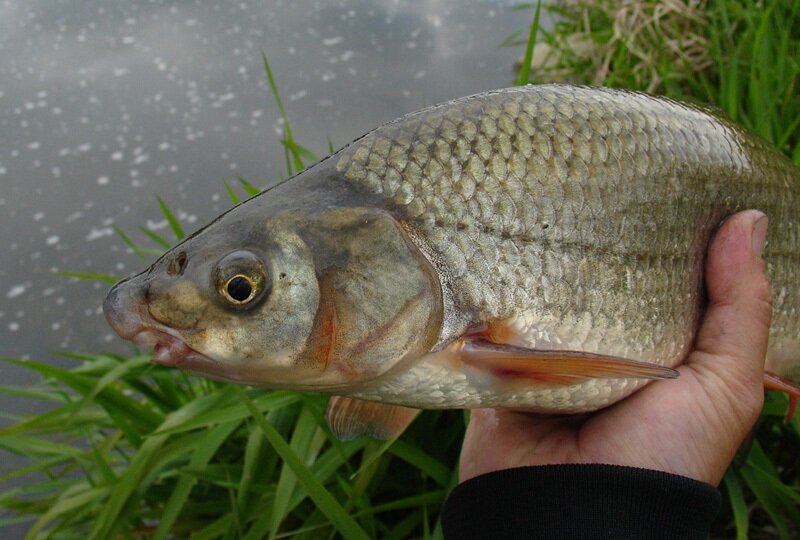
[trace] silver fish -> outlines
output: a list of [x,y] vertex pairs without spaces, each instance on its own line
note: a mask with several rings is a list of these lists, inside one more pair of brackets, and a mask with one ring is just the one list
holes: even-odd
[[622,399],[652,379],[671,378],[689,350],[703,309],[703,257],[711,235],[724,217],[744,208],[757,208],[769,215],[771,224],[765,255],[775,300],[767,368],[785,380],[800,380],[800,172],[786,157],[757,137],[708,110],[630,91],[557,85],[509,88],[456,100],[415,112],[378,128],[296,176],[235,207],[161,257],[147,271],[114,285],[103,306],[109,322],[122,337],[155,347],[154,361],[234,382],[333,393],[328,416],[334,431],[346,438],[363,432],[386,438],[402,430],[418,408],[514,407],[535,411],[573,413],[598,409]]

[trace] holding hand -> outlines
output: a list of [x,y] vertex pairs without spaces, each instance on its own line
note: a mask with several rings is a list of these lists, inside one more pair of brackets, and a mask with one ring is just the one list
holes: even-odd
[[655,382],[615,405],[593,414],[572,416],[545,416],[505,410],[481,409],[473,411],[461,454],[460,481],[489,472],[523,466],[576,463],[606,463],[663,471],[718,485],[737,449],[754,425],[763,405],[763,372],[771,314],[770,292],[761,255],[766,235],[767,217],[760,212],[750,210],[734,215],[723,224],[710,246],[706,267],[708,306],[692,352],[682,366],[677,380]]

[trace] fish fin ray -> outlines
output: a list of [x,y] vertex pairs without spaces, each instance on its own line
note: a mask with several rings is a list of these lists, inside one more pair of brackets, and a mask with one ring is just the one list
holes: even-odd
[[370,436],[377,439],[386,440],[399,436],[408,426],[418,414],[419,410],[396,405],[373,402],[341,396],[332,396],[328,402],[326,417],[329,426],[334,435],[341,440],[349,440],[364,435]]
[[472,339],[464,342],[459,352],[460,359],[467,364],[490,372],[498,377],[522,380],[526,379],[544,383],[561,384],[570,384],[593,378],[624,378],[669,379],[677,378],[678,372],[672,368],[652,363],[580,351],[558,350],[540,350],[493,343],[483,339]]
[[779,376],[769,371],[765,371],[763,380],[765,389],[768,390],[784,392],[789,396],[789,403],[784,420],[785,423],[789,423],[792,419],[796,411],[798,399],[800,396],[800,385]]

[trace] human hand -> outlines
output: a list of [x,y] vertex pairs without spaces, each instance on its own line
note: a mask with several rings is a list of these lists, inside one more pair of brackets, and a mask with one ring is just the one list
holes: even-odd
[[692,352],[678,370],[681,376],[676,380],[653,382],[627,399],[596,413],[570,416],[546,416],[507,410],[479,409],[473,411],[462,448],[460,470],[461,481],[489,472],[523,466],[575,463],[605,463],[659,470],[692,478],[716,485],[720,482],[737,449],[753,427],[763,405],[763,372],[771,314],[771,299],[763,261],[760,256],[767,230],[767,219],[762,213],[750,210],[734,215],[723,224],[710,246],[706,267],[708,306]]

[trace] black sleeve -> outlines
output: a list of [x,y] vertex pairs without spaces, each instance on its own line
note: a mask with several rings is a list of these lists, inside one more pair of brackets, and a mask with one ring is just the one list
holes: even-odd
[[594,539],[707,539],[711,525],[722,504],[720,492],[709,484],[664,472],[610,465],[588,464],[584,465],[559,465],[518,468],[500,471],[473,478],[457,486],[446,501],[441,517],[445,539],[522,539],[541,538],[566,539],[571,538]]

